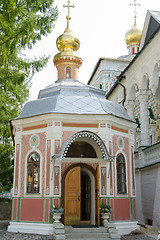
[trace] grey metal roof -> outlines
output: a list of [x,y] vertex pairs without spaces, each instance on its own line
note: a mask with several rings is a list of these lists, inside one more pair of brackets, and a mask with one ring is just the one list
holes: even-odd
[[56,113],[79,114],[97,114],[112,115],[132,121],[128,115],[127,112],[123,106],[106,100],[105,95],[105,91],[96,88],[79,82],[72,79],[65,79],[57,81],[53,84],[40,91],[39,96],[37,100],[26,103],[21,113],[17,119],[20,119],[40,115],[50,113]]

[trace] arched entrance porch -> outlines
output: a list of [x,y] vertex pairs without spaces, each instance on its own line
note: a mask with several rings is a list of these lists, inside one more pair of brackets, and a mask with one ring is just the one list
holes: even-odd
[[87,131],[81,131],[71,136],[62,146],[58,154],[58,158],[62,160],[62,165],[65,170],[62,174],[62,190],[61,201],[65,208],[64,219],[63,219],[65,224],[68,225],[87,223],[88,224],[99,224],[99,165],[99,161],[105,161],[113,159],[109,154],[104,143],[99,136],[94,133]]

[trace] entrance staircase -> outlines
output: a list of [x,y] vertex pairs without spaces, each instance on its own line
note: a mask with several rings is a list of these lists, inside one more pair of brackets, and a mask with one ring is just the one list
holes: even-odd
[[74,228],[70,226],[65,226],[65,235],[66,239],[73,240],[79,240],[83,239],[88,240],[110,240],[112,239],[116,240],[120,240],[120,236],[117,232],[117,231],[113,226],[109,228],[102,227],[92,228]]

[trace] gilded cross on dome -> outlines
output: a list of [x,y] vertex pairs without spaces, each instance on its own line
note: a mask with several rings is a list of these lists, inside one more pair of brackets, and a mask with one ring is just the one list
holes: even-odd
[[68,16],[66,16],[67,22],[67,28],[69,28],[69,20],[71,19],[70,14],[70,10],[71,6],[72,8],[76,7],[74,5],[70,5],[70,0],[66,1],[68,2],[68,5],[63,5],[64,9],[66,6],[68,9]]
[[135,8],[134,13],[135,15],[134,14],[135,22],[136,24],[137,12],[137,6],[141,6],[141,5],[136,3],[137,0],[134,0],[134,4],[129,4],[132,6],[133,5]]

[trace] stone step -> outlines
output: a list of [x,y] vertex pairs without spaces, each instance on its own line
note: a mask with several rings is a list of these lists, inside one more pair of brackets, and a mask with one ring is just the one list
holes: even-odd
[[107,229],[103,227],[93,228],[75,228],[68,226],[67,228],[65,225],[65,232],[68,233],[72,232],[72,233],[76,232],[74,233],[81,232],[88,232],[93,233],[98,232],[107,233]]
[[75,240],[83,239],[90,240],[98,240],[100,239],[111,240],[109,236],[109,233],[107,233],[107,229],[105,228],[99,227],[101,228],[79,228],[65,227],[65,231],[66,239]]

